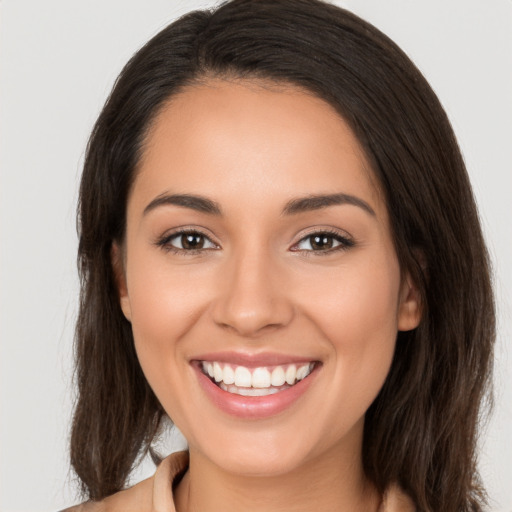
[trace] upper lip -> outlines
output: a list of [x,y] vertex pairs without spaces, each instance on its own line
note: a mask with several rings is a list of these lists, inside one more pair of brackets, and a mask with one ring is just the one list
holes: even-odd
[[201,354],[192,358],[192,360],[199,361],[224,362],[230,364],[252,368],[267,366],[277,366],[285,364],[296,364],[313,362],[317,359],[309,357],[303,357],[278,353],[269,352],[253,353],[230,351],[224,351],[222,352],[216,352]]

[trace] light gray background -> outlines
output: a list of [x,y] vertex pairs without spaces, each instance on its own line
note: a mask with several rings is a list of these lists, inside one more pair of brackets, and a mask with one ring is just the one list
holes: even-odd
[[[1,113],[0,238],[1,433],[0,444],[1,478],[0,507],[3,512],[28,511],[53,511],[75,502],[66,453],[71,404],[71,341],[77,301],[75,210],[78,180],[88,133],[121,67],[138,47],[177,16],[195,8],[210,6],[212,2],[196,0],[0,0]],[[494,502],[491,510],[512,512],[512,443],[509,439],[512,428],[512,364],[509,341],[512,330],[511,154],[512,136],[512,4],[511,0],[348,0],[338,2],[376,25],[398,43],[420,67],[446,107],[462,147],[474,187],[495,268],[499,324],[496,373],[496,406],[494,416],[482,438],[481,470]],[[152,468],[146,464],[137,477],[152,473]]]

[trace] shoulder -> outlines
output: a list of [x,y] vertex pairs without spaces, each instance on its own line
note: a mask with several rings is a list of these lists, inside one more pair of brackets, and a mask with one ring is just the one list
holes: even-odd
[[151,477],[125,490],[121,491],[98,502],[89,501],[66,509],[60,512],[115,512],[119,511],[128,512],[140,512],[151,511],[152,507],[152,499],[153,483],[154,477]]
[[170,455],[161,462],[153,476],[125,490],[116,493],[98,502],[91,501],[65,509],[60,512],[151,512],[156,508],[170,511],[174,511],[172,488],[174,481],[182,475],[188,469],[188,452],[178,452]]

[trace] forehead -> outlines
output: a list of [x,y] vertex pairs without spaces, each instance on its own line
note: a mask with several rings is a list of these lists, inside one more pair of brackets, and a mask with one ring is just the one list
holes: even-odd
[[148,130],[134,188],[141,190],[147,198],[169,191],[180,193],[195,192],[221,200],[225,192],[238,188],[240,193],[249,196],[265,196],[268,202],[274,197],[280,201],[287,195],[291,197],[307,194],[342,192],[363,194],[375,204],[382,201],[369,163],[361,146],[348,125],[331,105],[319,98],[294,86],[273,84],[259,81],[241,81],[211,80],[187,88],[172,97],[161,109]]

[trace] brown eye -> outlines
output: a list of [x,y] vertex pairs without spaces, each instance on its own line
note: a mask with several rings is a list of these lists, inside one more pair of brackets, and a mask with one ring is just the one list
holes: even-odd
[[157,241],[156,244],[165,250],[172,251],[178,253],[195,253],[195,251],[200,251],[219,248],[218,246],[210,240],[210,238],[200,232],[191,230],[189,231],[180,231],[170,235],[168,235]]
[[198,233],[188,233],[180,235],[181,248],[188,250],[195,249],[203,249],[205,241],[205,237]]
[[320,250],[329,249],[333,247],[334,241],[332,235],[321,234],[319,235],[314,235],[309,238],[311,239],[310,243],[313,250]]
[[309,235],[300,240],[293,250],[297,251],[326,253],[350,248],[350,247],[354,246],[354,241],[338,233],[322,232],[318,232]]

